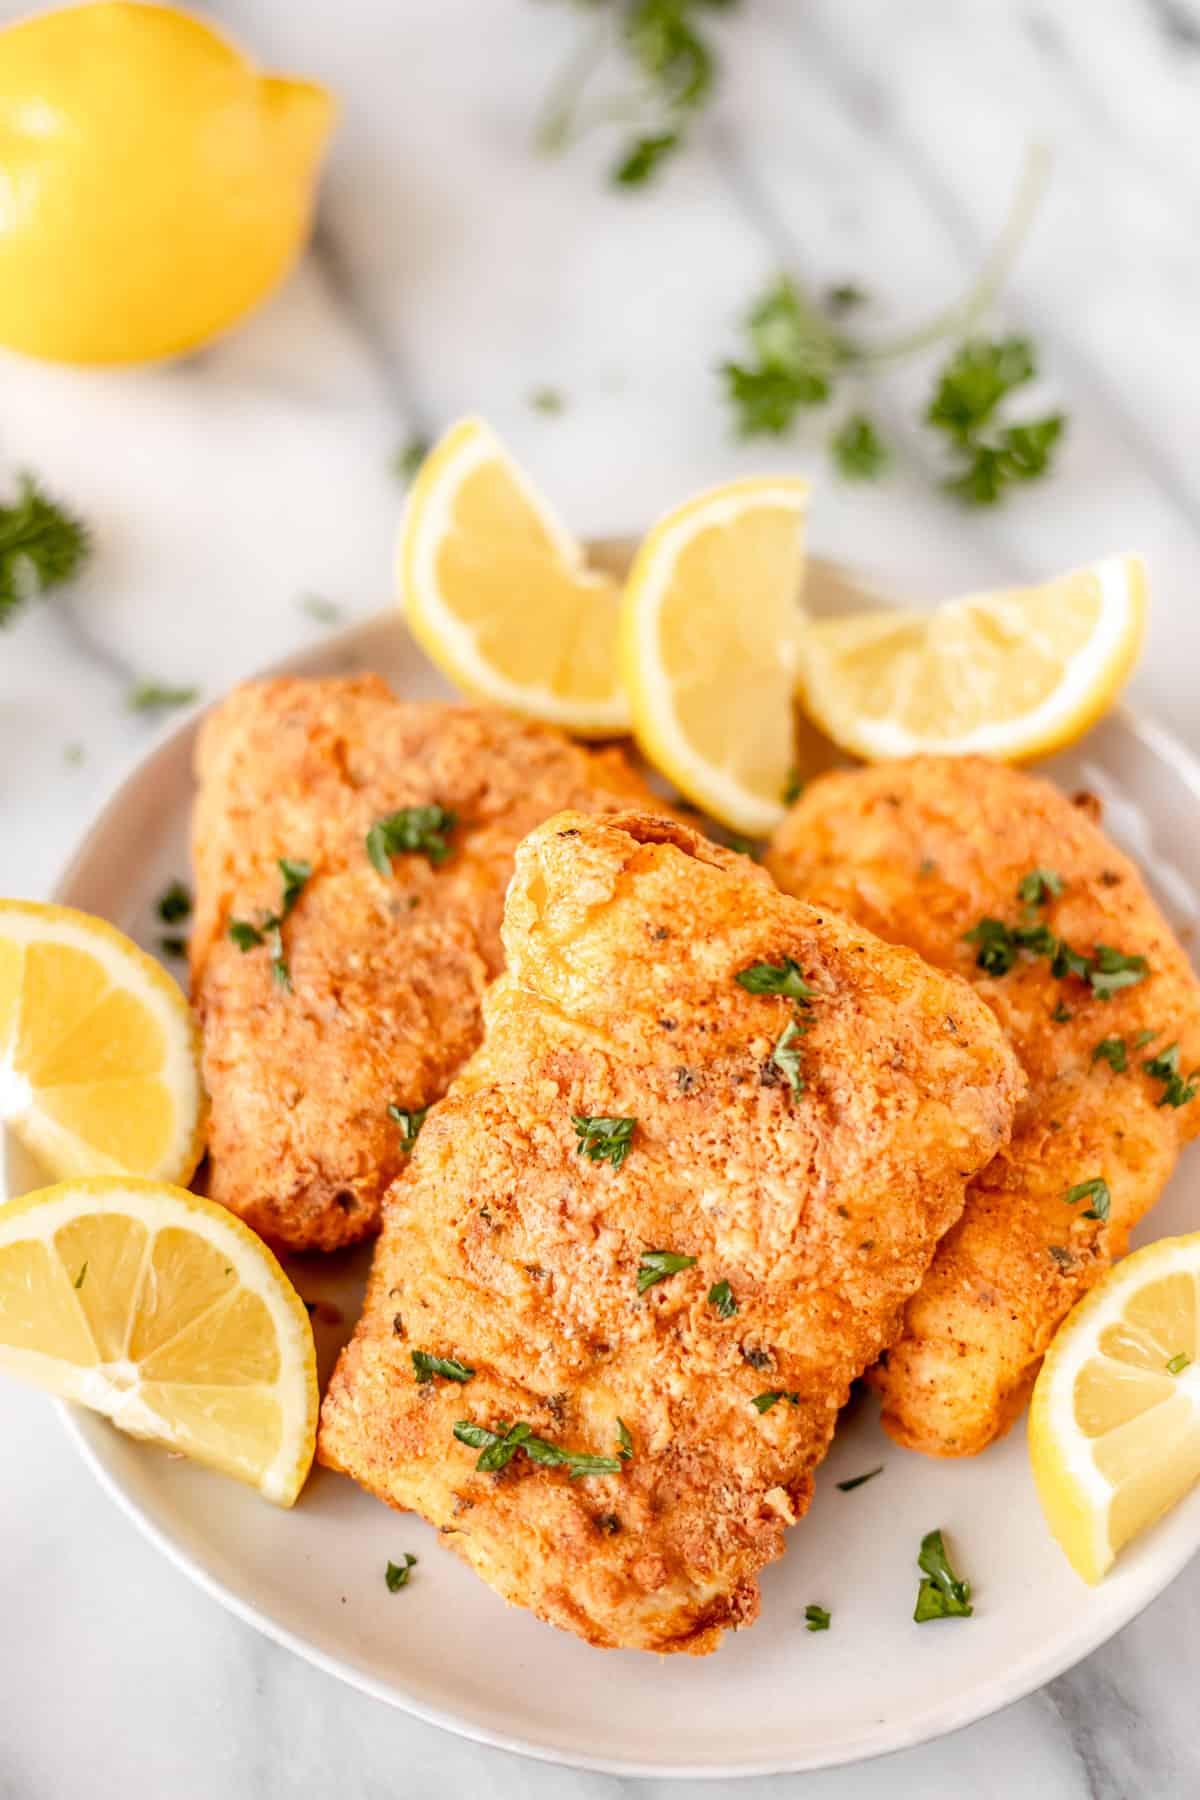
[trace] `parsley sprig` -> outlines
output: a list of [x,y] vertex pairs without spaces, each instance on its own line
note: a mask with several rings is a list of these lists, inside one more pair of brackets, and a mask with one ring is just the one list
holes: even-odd
[[598,1115],[572,1115],[572,1124],[578,1138],[577,1153],[594,1162],[608,1161],[613,1168],[619,1168],[628,1154],[637,1122],[635,1118]]
[[780,995],[808,1005],[817,993],[804,979],[800,965],[786,954],[780,964],[764,961],[751,964],[739,972],[735,978],[739,985],[752,994]]
[[434,803],[403,808],[374,822],[368,830],[365,841],[368,858],[380,875],[388,878],[392,875],[391,856],[404,853],[423,853],[435,867],[445,861],[453,851],[447,836],[457,823],[455,813]]
[[650,1288],[672,1275],[693,1267],[697,1261],[697,1257],[661,1250],[643,1252],[640,1259],[637,1277],[637,1293],[642,1296]]
[[469,1421],[458,1421],[453,1428],[453,1435],[461,1442],[480,1451],[475,1466],[478,1472],[494,1473],[506,1468],[518,1451],[523,1451],[534,1463],[544,1467],[564,1467],[571,1479],[622,1472],[622,1462],[620,1458],[565,1449],[533,1434],[531,1426],[523,1422],[511,1424],[500,1420],[494,1430]]
[[[1065,884],[1053,870],[1037,868],[1023,876],[1017,886],[1017,897],[1025,906],[1025,923],[1015,926],[993,916],[984,916],[962,937],[977,948],[976,965],[990,976],[1003,976],[1013,969],[1021,951],[1049,958],[1054,979],[1074,976],[1085,982],[1096,998],[1108,1000],[1119,991],[1143,981],[1150,972],[1147,960],[1141,955],[1124,953],[1112,946],[1096,943],[1090,954],[1075,949],[1055,933],[1044,919],[1036,919],[1037,910],[1046,906],[1063,891]],[[1119,1053],[1100,1046],[1095,1053],[1107,1059]],[[1104,1040],[1115,1044],[1121,1040]]]
[[9,506],[0,506],[0,628],[10,622],[24,602],[72,579],[85,561],[90,548],[88,533],[81,521],[49,498],[31,474],[20,475],[17,499]]
[[265,912],[257,925],[251,921],[231,918],[228,923],[228,935],[243,953],[264,944],[270,946],[272,972],[277,984],[290,991],[292,985],[289,965],[285,956],[282,937],[282,925],[294,908],[312,871],[310,862],[280,857],[277,862],[282,882],[282,892],[279,911]]
[[923,1575],[919,1588],[913,1618],[918,1623],[949,1617],[970,1617],[974,1611],[970,1601],[970,1583],[956,1577],[946,1551],[942,1533],[939,1528],[924,1535],[917,1561]]

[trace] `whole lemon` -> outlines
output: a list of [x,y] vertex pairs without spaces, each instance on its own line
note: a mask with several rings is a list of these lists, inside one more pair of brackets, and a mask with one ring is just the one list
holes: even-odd
[[0,344],[41,358],[91,364],[143,361],[188,350],[230,326],[280,281],[302,248],[309,228],[317,167],[335,115],[331,95],[314,83],[261,75],[236,48],[201,21],[167,6],[101,0],[27,18],[0,31]]

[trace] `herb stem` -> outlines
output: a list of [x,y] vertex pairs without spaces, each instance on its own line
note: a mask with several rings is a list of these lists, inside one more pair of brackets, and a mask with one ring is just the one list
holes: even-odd
[[612,44],[610,20],[605,13],[596,17],[591,30],[581,34],[570,56],[550,88],[542,116],[534,134],[537,149],[548,155],[559,153],[580,137],[587,128],[572,120],[585,92]]

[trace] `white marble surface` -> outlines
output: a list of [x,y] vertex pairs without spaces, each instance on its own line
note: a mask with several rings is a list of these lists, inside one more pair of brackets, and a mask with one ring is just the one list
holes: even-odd
[[[1195,354],[1200,302],[1200,11],[1195,0],[1035,0],[999,7],[981,0],[748,0],[722,27],[727,80],[695,147],[651,196],[616,195],[600,181],[606,147],[587,142],[556,164],[533,157],[529,126],[576,23],[567,8],[523,0],[342,0],[337,8],[231,0],[214,9],[263,58],[328,80],[345,103],[312,254],[284,292],[229,341],[175,367],[82,375],[0,359],[0,478],[29,465],[94,523],[98,554],[75,592],[33,609],[0,639],[0,891],[42,895],[98,804],[156,729],[122,704],[134,675],[202,685],[208,695],[319,631],[297,600],[319,592],[356,617],[386,603],[398,490],[387,463],[395,447],[471,408],[491,417],[582,531],[626,530],[695,485],[763,464],[802,466],[819,477],[812,540],[930,596],[1049,572],[1113,547],[1140,547],[1151,560],[1155,616],[1133,696],[1200,749],[1200,359]],[[354,1693],[255,1636],[171,1570],[89,1482],[44,1401],[7,1388],[1,1393],[0,1800],[309,1796],[573,1796],[611,1800],[634,1784],[537,1765],[461,1743]],[[880,323],[918,317],[962,288],[1001,221],[1024,142],[1036,135],[1055,147],[1055,180],[1000,317],[1037,335],[1049,392],[1073,421],[1057,474],[992,516],[958,513],[915,471],[871,492],[840,488],[828,477],[814,433],[768,451],[731,442],[711,366],[731,350],[743,307],[783,258],[819,282],[854,277],[886,301]],[[859,1769],[737,1785],[742,1796],[1003,1796],[1034,1786],[1048,1800],[1186,1797],[1200,1791],[1190,1646],[1200,1637],[1200,1565],[1113,1642],[1048,1690],[950,1740]],[[928,366],[893,376],[876,410],[906,442]],[[559,387],[569,404],[551,419],[528,404],[538,386]],[[684,1789],[646,1784],[662,1800]]]

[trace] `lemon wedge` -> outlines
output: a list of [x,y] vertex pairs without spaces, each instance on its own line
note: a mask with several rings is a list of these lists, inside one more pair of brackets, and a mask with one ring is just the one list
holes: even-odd
[[808,485],[800,479],[770,477],[741,480],[703,492],[659,521],[639,548],[625,587],[621,617],[621,670],[633,711],[635,736],[644,754],[686,797],[735,830],[755,835],[768,833],[780,820],[795,749],[793,702]]
[[0,1139],[8,1156],[22,1159],[21,1179],[0,1169],[8,1193],[52,1179],[103,1173],[129,1173],[182,1183],[190,1178],[202,1151],[204,1112],[196,1028],[183,993],[151,958],[105,921],[68,908],[30,902],[0,901]]
[[399,594],[411,631],[436,665],[470,696],[582,735],[606,736],[628,731],[629,713],[617,673],[618,585],[609,574],[587,568],[584,553],[484,421],[472,417],[452,428],[424,461],[410,490],[399,533],[396,561]]
[[1049,1526],[1076,1571],[1089,1583],[1098,1583],[1122,1547],[1177,1503],[1200,1477],[1200,1233],[1153,1243],[1115,1266],[1071,1313],[1057,1334],[1036,1381],[1029,1418],[1029,1444],[1036,1489]]
[[800,691],[804,706],[819,727],[842,748],[871,762],[919,754],[981,754],[1019,762],[1072,744],[1108,709],[1136,662],[1143,637],[1147,604],[1144,567],[1136,555],[1114,555],[1037,587],[971,596],[926,612],[887,610],[808,625],[800,646]]
[[151,1439],[257,1487],[266,1498],[284,1507],[293,1504],[308,1473],[314,1452],[318,1399],[314,1342],[305,1307],[271,1253],[241,1221],[221,1207],[181,1188],[129,1178],[96,1177],[39,1190],[0,1208],[0,1369],[109,1416],[123,1431]]
[[159,358],[189,350],[230,326],[283,280],[308,235],[317,169],[335,114],[330,94],[315,83],[262,74],[205,20],[170,6],[100,0],[38,13],[0,30],[0,344],[33,356],[74,363],[111,364]]

